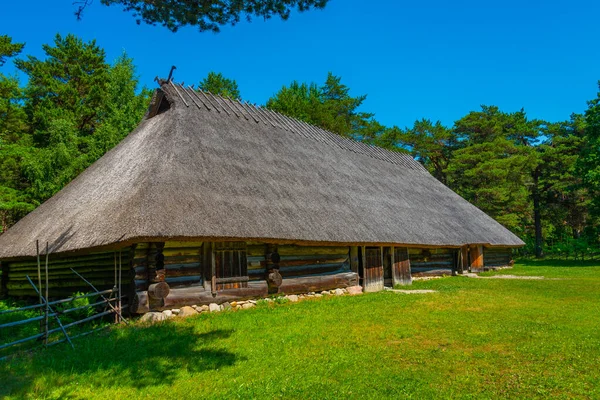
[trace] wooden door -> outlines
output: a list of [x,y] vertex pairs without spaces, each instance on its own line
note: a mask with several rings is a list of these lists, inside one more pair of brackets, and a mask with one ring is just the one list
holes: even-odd
[[392,269],[392,273],[393,285],[410,285],[412,281],[409,256],[407,248],[394,248],[394,264]]
[[365,292],[372,292],[379,291],[384,289],[384,275],[381,248],[372,248],[366,247],[366,253],[364,269],[364,276],[363,283]]

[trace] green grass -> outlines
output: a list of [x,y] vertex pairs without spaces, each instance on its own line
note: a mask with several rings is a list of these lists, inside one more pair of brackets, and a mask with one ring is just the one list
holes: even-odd
[[385,292],[352,297],[335,297],[304,301],[297,304],[263,304],[252,310],[204,315],[148,327],[136,326],[119,328],[77,341],[75,352],[63,345],[0,364],[0,398],[159,398],[170,399],[193,398],[361,398],[600,398],[600,263],[542,263],[526,261],[501,274],[545,276],[553,280],[500,280],[453,277],[414,283],[413,288],[439,290],[435,294],[409,295]]
[[[35,321],[7,328],[0,329],[0,344],[5,344],[16,340],[33,336],[41,332],[40,326],[44,321]],[[31,310],[17,311],[5,314],[0,314],[0,324],[4,324],[33,318],[42,315],[42,309],[29,309]],[[83,319],[102,311],[102,306],[96,306],[61,315],[60,319],[63,325]],[[0,349],[0,359],[6,356],[13,354],[18,351],[28,351],[42,346],[42,340],[38,339],[19,344],[5,349]],[[106,318],[104,320],[98,319],[68,328],[69,335],[73,336],[103,326],[110,325]],[[72,308],[84,306],[96,302],[97,298],[95,297],[82,298],[59,304],[53,306],[53,309],[60,312]],[[20,300],[12,300],[0,300],[0,311],[18,308],[35,304],[31,299],[27,302]],[[63,333],[59,331],[49,335],[48,342],[50,343],[58,341],[64,338]],[[50,317],[48,323],[48,329],[58,328],[59,326],[54,318]],[[84,293],[73,293],[74,296],[80,295]]]

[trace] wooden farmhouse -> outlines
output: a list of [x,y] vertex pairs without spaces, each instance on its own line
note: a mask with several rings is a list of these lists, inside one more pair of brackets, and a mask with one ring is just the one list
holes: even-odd
[[411,276],[430,273],[458,273],[511,264],[512,248],[524,245],[519,238],[431,176],[421,164],[408,155],[360,143],[261,107],[201,92],[162,80],[147,114],[139,127],[67,186],[0,236],[1,287],[3,295],[22,296],[36,295],[27,278],[37,276],[36,240],[40,242],[43,263],[46,241],[49,245],[49,283],[51,297],[87,289],[80,279],[72,273],[71,267],[99,288],[112,288],[117,262],[121,269],[133,311],[161,310],[183,305],[216,303],[267,296],[272,293],[302,293],[361,285],[365,291],[378,291],[387,286],[411,283]]

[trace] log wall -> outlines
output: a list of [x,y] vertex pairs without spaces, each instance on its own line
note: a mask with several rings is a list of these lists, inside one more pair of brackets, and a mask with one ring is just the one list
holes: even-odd
[[324,246],[320,247],[308,246],[282,245],[276,246],[250,242],[247,246],[248,274],[251,282],[265,279],[267,264],[265,255],[271,252],[277,252],[280,256],[279,271],[284,279],[288,278],[315,275],[336,273],[350,271],[349,247],[345,246],[333,247],[335,246]]
[[[50,254],[48,263],[49,275],[49,297],[57,297],[68,296],[77,291],[90,292],[91,288],[71,271],[71,267],[89,281],[100,290],[113,288],[115,277],[115,253],[118,259],[119,252],[111,252],[95,253],[84,255],[71,256]],[[7,273],[2,275],[3,285],[8,296],[37,296],[33,288],[27,280],[28,275],[37,286],[38,285],[37,272],[37,259],[35,258],[11,262],[3,262],[4,269]],[[130,265],[132,253],[131,248],[121,249],[122,277],[122,285],[125,287],[131,283]],[[45,256],[41,256],[42,283],[45,281]]]
[[410,266],[412,276],[443,275],[441,274],[451,275],[454,268],[455,268],[457,249],[441,248],[425,249],[411,248],[407,251],[409,252]]
[[165,280],[172,288],[203,285],[203,281],[202,242],[166,242],[164,243],[141,243],[137,245],[133,262],[133,267],[135,274],[135,284],[136,290],[147,290],[149,285],[155,281],[156,273],[156,254],[162,250],[164,257]]
[[[134,312],[145,312],[149,310],[159,310],[194,304],[198,305],[262,297],[267,296],[269,292],[266,276],[269,268],[273,268],[273,263],[267,255],[277,252],[280,257],[278,267],[283,279],[278,292],[284,294],[302,293],[347,287],[358,284],[358,275],[350,269],[350,248],[346,246],[309,246],[279,245],[251,242],[245,243],[248,279],[247,284],[239,287],[230,287],[218,286],[214,296],[210,284],[211,276],[210,255],[205,252],[201,243],[189,244],[185,247],[167,242],[163,251],[167,271],[165,281],[169,282],[169,264],[171,260],[181,260],[176,257],[184,257],[189,264],[187,271],[199,271],[201,276],[199,280],[189,285],[171,286],[171,291],[162,303],[152,302],[149,298],[147,290],[148,281],[143,277],[155,274],[152,261],[160,247],[155,244],[143,245],[136,251],[135,264],[137,292],[133,306]],[[215,243],[205,243],[206,249],[210,253]],[[169,249],[177,249],[178,254],[172,254]],[[206,284],[203,285],[202,275]]]
[[485,268],[496,267],[502,267],[511,266],[513,262],[512,249],[510,248],[484,248],[484,258],[483,256]]

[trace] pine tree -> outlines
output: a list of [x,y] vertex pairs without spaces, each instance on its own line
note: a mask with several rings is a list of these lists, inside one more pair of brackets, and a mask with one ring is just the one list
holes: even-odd
[[350,137],[360,140],[375,140],[385,128],[374,120],[374,114],[358,111],[360,107],[366,98],[366,95],[353,97],[349,94],[350,90],[347,86],[341,83],[341,78],[336,76],[329,72],[325,83],[320,87],[314,83],[307,84],[294,81],[289,86],[285,86],[267,101],[266,106],[271,109],[320,127],[343,136]]

